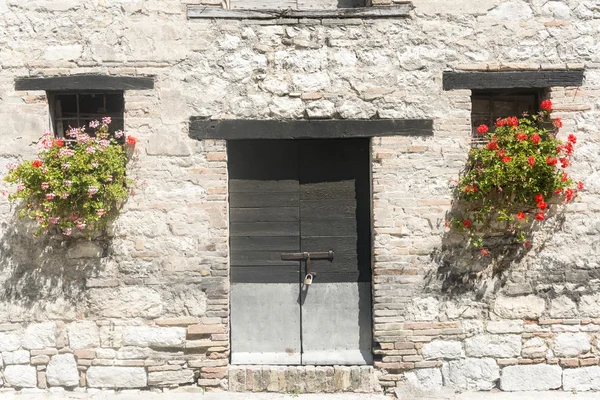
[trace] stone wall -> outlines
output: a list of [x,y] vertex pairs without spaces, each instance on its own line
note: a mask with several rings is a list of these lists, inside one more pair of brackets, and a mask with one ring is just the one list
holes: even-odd
[[[34,0],[0,0],[0,174],[8,161],[32,158],[42,132],[50,127],[45,92],[15,92],[14,77],[95,74],[155,76],[156,88],[149,91],[126,91],[125,129],[138,138],[136,159],[129,168],[139,185],[106,240],[91,242],[56,238],[32,239],[29,225],[18,221],[5,197],[0,200],[0,338],[4,386],[155,387],[192,384],[215,389],[227,387],[229,345],[227,161],[225,141],[194,141],[188,137],[188,117],[235,118],[433,118],[434,134],[432,138],[400,137],[373,138],[374,277],[373,281],[375,374],[385,391],[406,385],[433,390],[443,385],[467,390],[556,388],[584,390],[600,386],[598,335],[600,310],[598,259],[600,176],[598,172],[600,99],[600,5],[593,1],[511,1],[443,2],[417,1],[409,19],[317,20],[293,24],[230,20],[186,20],[184,0]],[[585,84],[579,88],[551,88],[549,95],[565,125],[561,135],[575,133],[579,140],[570,174],[585,183],[586,191],[573,203],[562,207],[537,233],[532,246],[507,267],[490,265],[490,260],[450,250],[454,240],[443,225],[451,206],[453,183],[465,162],[470,144],[470,90],[443,92],[441,79],[443,70],[560,69],[585,67]],[[363,390],[364,386],[341,385],[339,390]]]

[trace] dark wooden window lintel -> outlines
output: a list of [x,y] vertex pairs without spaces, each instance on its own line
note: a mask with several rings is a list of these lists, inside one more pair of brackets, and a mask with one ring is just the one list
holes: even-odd
[[395,120],[391,119],[367,120],[290,120],[286,121],[276,120],[208,120],[192,117],[190,121],[190,137],[200,140],[205,139],[224,139],[229,140],[252,139],[324,139],[385,136],[433,136],[433,121],[429,119],[417,119]]
[[540,70],[518,71],[486,71],[464,72],[450,72],[448,71],[443,73],[443,86],[444,90],[462,89],[486,89],[541,88],[558,87],[581,86],[583,81],[584,73],[583,68],[578,70]]
[[74,90],[84,90],[88,91],[93,90],[146,90],[154,88],[154,77],[122,76],[84,75],[73,75],[71,76],[48,77],[30,78],[19,78],[15,79],[15,90],[42,90],[51,91]]

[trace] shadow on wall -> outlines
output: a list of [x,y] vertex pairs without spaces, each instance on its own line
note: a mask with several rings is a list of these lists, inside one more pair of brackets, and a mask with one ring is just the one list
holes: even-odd
[[[469,238],[465,235],[458,233],[454,230],[447,230],[442,237],[441,246],[432,253],[431,258],[437,267],[430,275],[428,280],[441,282],[442,292],[448,295],[456,295],[468,293],[474,294],[476,299],[480,300],[487,294],[494,293],[501,289],[507,281],[508,277],[507,271],[521,262],[527,254],[531,252],[532,247],[527,247],[522,243],[516,243],[507,223],[499,224],[492,230],[483,233],[484,248],[488,250],[489,255],[482,254],[479,248],[469,245]],[[537,251],[542,251],[554,232],[562,229],[565,219],[564,213],[560,206],[555,206],[547,213],[548,217],[542,225],[536,222],[530,222],[526,231]],[[458,200],[458,194],[455,190],[452,207],[446,214],[446,221],[465,215],[466,204]]]
[[12,218],[2,223],[0,231],[0,320],[18,321],[52,319],[72,319],[83,316],[83,310],[86,278],[94,275],[100,268],[101,258],[108,249],[108,242],[90,241],[84,238],[63,240],[62,235],[34,237],[35,224],[31,221],[18,219],[14,212]]

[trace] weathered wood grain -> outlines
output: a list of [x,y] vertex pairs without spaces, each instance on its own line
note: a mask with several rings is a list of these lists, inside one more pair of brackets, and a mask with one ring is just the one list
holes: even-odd
[[465,72],[450,72],[448,71],[443,73],[443,90],[464,89],[501,89],[524,88],[541,88],[554,87],[581,86],[583,81],[584,74],[584,70],[534,70],[530,71],[487,71]]
[[116,76],[92,75],[73,75],[71,76],[50,77],[28,78],[19,78],[15,79],[15,90],[45,90],[50,91],[73,90],[146,90],[154,89],[154,77]]

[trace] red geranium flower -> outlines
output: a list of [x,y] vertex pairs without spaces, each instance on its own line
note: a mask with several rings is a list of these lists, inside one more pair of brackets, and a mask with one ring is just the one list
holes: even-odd
[[560,118],[557,118],[553,120],[553,123],[554,127],[558,128],[562,128],[563,126],[563,124]]
[[575,192],[570,188],[568,188],[565,190],[566,200],[567,202],[571,201],[574,197],[575,196]]
[[506,156],[502,158],[502,162],[507,163],[511,161],[512,159],[511,157],[507,156]]
[[482,135],[487,133],[489,129],[487,125],[483,124],[477,128],[477,133]]
[[531,243],[530,245],[530,241],[526,241],[524,245],[526,246],[524,247],[530,247]]
[[533,167],[535,164],[535,158],[533,156],[529,156],[528,159],[528,161],[529,165]]
[[489,256],[489,252],[486,248],[482,248],[480,251],[480,253],[484,256]]
[[525,134],[521,133],[517,133],[515,137],[516,137],[516,139],[520,142],[522,142],[528,138],[529,137]]
[[530,139],[532,143],[537,144],[535,145],[539,144],[541,138],[540,138],[539,134],[535,133],[537,134],[533,134]]
[[63,147],[64,145],[64,141],[62,139],[58,139],[53,143],[58,147]]
[[127,144],[130,145],[135,145],[137,142],[136,138],[132,136],[127,136],[126,141]]
[[564,149],[567,151],[567,155],[572,155],[573,151],[573,143],[569,142],[564,145]]
[[510,126],[518,126],[519,124],[518,118],[514,116],[511,116],[506,119],[507,124]]
[[493,140],[487,143],[487,149],[490,150],[494,150],[498,149],[498,145],[494,138]]
[[552,165],[552,166],[556,165],[558,161],[556,157],[553,157],[547,156],[546,161],[548,165]]
[[540,221],[545,219],[545,216],[543,212],[540,212],[536,214],[535,218]]
[[537,194],[535,197],[535,202],[538,203],[544,201],[543,195],[541,194]]
[[579,181],[578,184],[578,190],[582,191],[583,189],[584,191],[584,186],[583,182]]
[[33,161],[32,164],[33,167],[38,168],[42,166],[42,161],[38,159],[37,159]]
[[525,215],[524,212],[518,212],[517,214],[517,218],[521,220],[525,219]]
[[559,160],[561,163],[561,167],[563,168],[567,168],[569,165],[569,160],[565,157],[561,158]]
[[568,179],[568,175],[567,173],[563,173],[561,177],[561,181],[564,183],[565,181],[566,183]]
[[464,227],[468,227],[471,226],[471,221],[469,220],[463,220],[463,223]]
[[543,212],[547,207],[547,203],[543,201],[539,202],[537,204],[538,209],[542,210]]
[[507,123],[506,119],[504,119],[498,118],[496,121],[496,126],[499,127],[505,126]]
[[563,190],[562,188],[559,188],[555,190],[554,193],[555,194],[560,194],[564,191]]
[[542,110],[546,110],[546,111],[550,112],[552,108],[552,104],[551,101],[547,100],[543,100],[540,106],[540,107]]
[[573,134],[569,134],[568,139],[569,142],[573,144],[576,144],[577,140],[576,136]]

